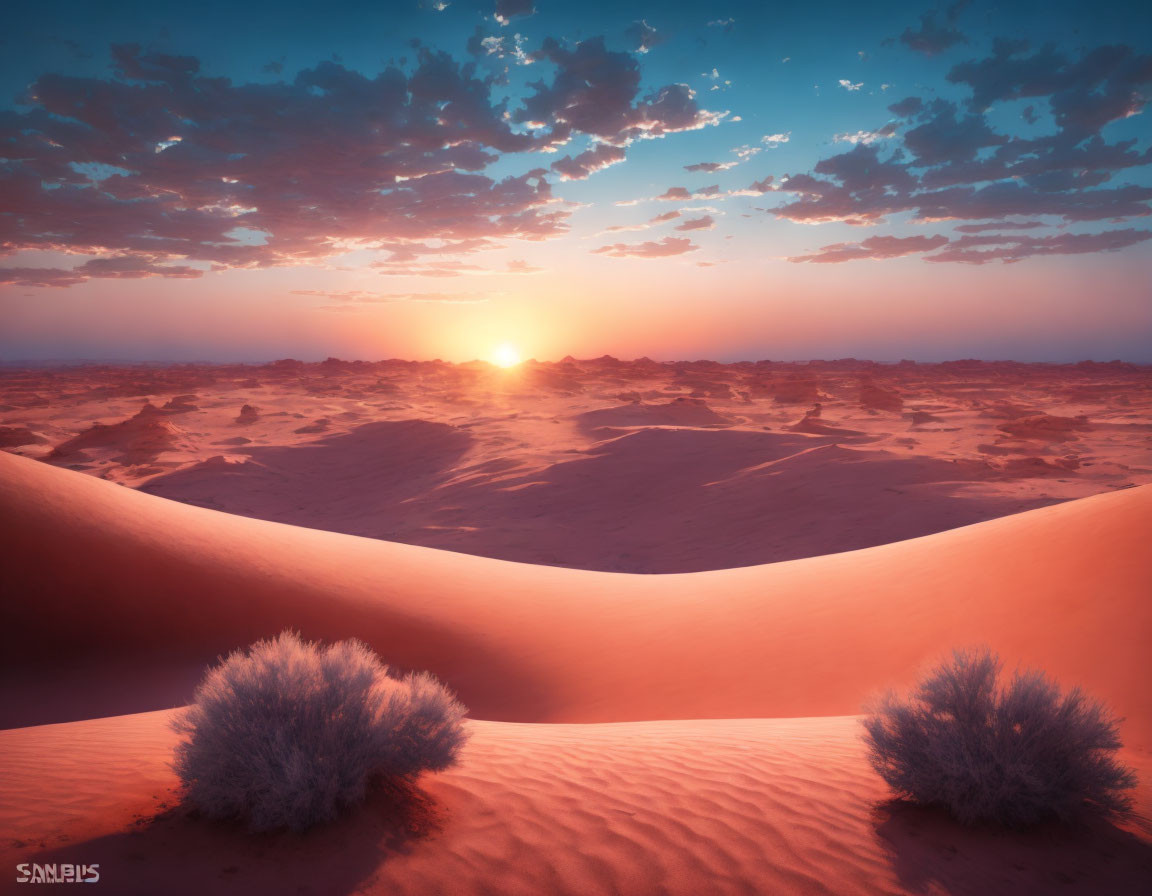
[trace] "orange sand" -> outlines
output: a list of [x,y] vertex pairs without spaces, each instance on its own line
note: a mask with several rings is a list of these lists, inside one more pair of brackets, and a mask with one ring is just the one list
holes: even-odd
[[[1004,834],[962,830],[937,813],[893,804],[865,760],[855,713],[872,692],[910,683],[924,666],[952,646],[987,642],[1011,662],[1036,665],[1105,699],[1124,716],[1125,760],[1140,772],[1139,811],[1152,813],[1152,720],[1142,675],[1152,637],[1152,486],[1115,488],[1141,481],[1139,432],[1140,418],[1097,408],[1092,429],[1031,421],[997,437],[982,429],[1044,413],[1073,418],[1083,411],[1014,387],[1013,397],[960,412],[960,400],[914,402],[908,381],[874,380],[903,395],[903,411],[962,418],[962,426],[906,458],[893,457],[910,424],[878,440],[870,412],[900,420],[899,412],[862,408],[859,373],[820,380],[821,413],[795,433],[812,384],[741,371],[753,407],[737,415],[730,370],[676,372],[689,401],[642,395],[638,406],[604,391],[652,390],[669,372],[602,361],[595,370],[521,370],[535,393],[536,416],[444,420],[446,382],[472,374],[434,367],[421,373],[434,397],[395,420],[338,421],[359,372],[335,369],[331,413],[296,421],[295,442],[274,428],[269,409],[301,397],[257,383],[211,411],[147,412],[129,425],[88,435],[35,425],[36,413],[80,420],[82,402],[59,411],[29,402],[10,425],[46,439],[21,446],[51,463],[0,453],[0,555],[7,618],[0,631],[2,725],[0,733],[0,862],[99,862],[106,893],[766,893],[899,894],[1136,893],[1152,876],[1152,835],[1138,824]],[[412,792],[383,792],[334,827],[306,835],[251,836],[189,816],[177,803],[167,719],[216,655],[289,626],[312,638],[361,637],[394,666],[432,669],[471,706],[473,738],[456,769],[423,779]],[[602,504],[644,563],[664,569],[680,551],[698,571],[651,576],[564,568],[601,550]],[[405,540],[447,540],[459,553],[336,532],[409,519]],[[238,515],[155,497],[178,488],[250,502]],[[809,556],[862,527],[866,544],[906,529],[921,536],[843,553]],[[474,534],[429,524],[453,506],[463,519],[487,508]],[[965,526],[953,494],[974,493],[984,521]],[[916,482],[886,505],[870,499],[904,475]],[[818,523],[842,506],[854,511],[837,535]],[[871,433],[868,443],[815,432],[816,425]],[[204,462],[205,442],[228,438],[227,458]],[[776,551],[804,558],[722,569]],[[1070,442],[1098,468],[1063,466]],[[1005,516],[1015,505],[1045,504],[1096,491],[1105,493]],[[253,422],[235,423],[242,402],[260,408]],[[1016,448],[1022,433],[1045,438],[1023,455]],[[552,566],[475,555],[527,558],[549,553]],[[174,400],[170,409],[207,405],[199,386],[196,399]],[[570,403],[558,424],[538,411]],[[1076,402],[1100,397],[1081,381]],[[532,541],[532,525],[554,534]],[[867,391],[869,405],[892,401]]]

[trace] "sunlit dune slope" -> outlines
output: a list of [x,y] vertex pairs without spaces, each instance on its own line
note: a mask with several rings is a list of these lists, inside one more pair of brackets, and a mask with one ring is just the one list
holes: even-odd
[[580,722],[715,717],[786,717],[852,713],[877,688],[907,682],[925,662],[953,645],[988,642],[1012,662],[1034,663],[1105,698],[1129,719],[1124,732],[1130,742],[1152,742],[1152,717],[1139,681],[1152,634],[1152,488],[1129,489],[878,548],[764,566],[683,575],[637,576],[530,566],[276,524],[179,504],[26,459],[0,454],[0,522],[8,621],[1,629],[9,725],[175,706],[186,700],[197,668],[220,652],[292,625],[311,638],[361,637],[397,666],[430,668],[458,691],[477,719]]

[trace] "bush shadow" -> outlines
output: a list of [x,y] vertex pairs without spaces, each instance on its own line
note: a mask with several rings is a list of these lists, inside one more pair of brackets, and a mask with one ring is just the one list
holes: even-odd
[[910,894],[944,893],[953,896],[996,896],[1000,894],[1047,896],[1051,894],[1121,894],[1141,892],[1152,877],[1152,843],[1146,837],[1151,829],[1146,819],[1135,816],[1118,823],[1102,818],[1091,818],[1070,826],[1054,822],[1025,830],[962,826],[942,809],[918,806],[901,799],[878,804],[873,811],[875,831],[886,847],[899,882]]
[[139,817],[132,829],[81,842],[73,842],[20,859],[27,862],[99,864],[103,891],[132,896],[154,896],[158,894],[295,894],[299,896],[334,896],[352,892],[371,879],[386,864],[409,854],[442,831],[447,811],[414,781],[379,782],[372,788],[366,802],[331,824],[302,833],[282,832],[256,834],[248,832],[240,823],[211,821],[180,804],[157,815]]

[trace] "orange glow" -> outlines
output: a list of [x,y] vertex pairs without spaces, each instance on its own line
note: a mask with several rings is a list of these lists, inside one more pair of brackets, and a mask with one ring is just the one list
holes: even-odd
[[505,343],[496,347],[493,351],[491,357],[492,362],[500,367],[509,368],[514,366],[520,363],[522,359],[520,353],[515,346]]

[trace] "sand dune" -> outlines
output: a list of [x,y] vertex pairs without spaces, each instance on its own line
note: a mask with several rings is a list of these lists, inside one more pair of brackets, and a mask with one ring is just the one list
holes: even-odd
[[[291,624],[313,638],[361,637],[396,665],[431,669],[459,691],[477,719],[582,722],[675,718],[808,716],[853,713],[875,688],[907,682],[927,660],[953,645],[980,641],[1090,688],[1128,717],[1124,733],[1132,743],[1152,742],[1152,715],[1131,671],[1142,666],[1152,629],[1152,559],[1145,547],[1152,520],[1152,488],[1131,489],[862,551],[741,569],[666,576],[608,574],[511,563],[253,520],[171,502],[22,458],[0,455],[0,514],[7,588],[17,596],[2,634],[9,724],[77,718],[57,700],[81,681],[99,712],[131,712],[181,704],[189,692],[197,663]],[[38,663],[57,668],[56,677],[30,678],[28,668]],[[110,659],[127,663],[122,681],[107,671]],[[116,704],[100,701],[101,680]]]
[[[20,846],[0,844],[0,861],[100,862],[103,888],[121,894],[385,893],[390,894],[760,894],[1107,894],[1134,893],[1152,870],[1152,846],[1137,832],[1104,825],[1086,831],[1049,829],[1010,838],[990,831],[965,831],[934,813],[888,803],[881,782],[866,765],[855,719],[737,720],[578,725],[523,725],[475,721],[459,767],[421,780],[418,790],[376,793],[363,808],[329,828],[304,835],[248,836],[229,826],[204,823],[178,809],[175,778],[167,764],[175,736],[166,728],[167,713],[148,714],[0,732],[0,753],[13,773],[0,782],[0,827],[21,833]],[[1146,757],[1134,757],[1146,774],[1152,767]]]
[[[992,479],[997,470],[982,461],[960,461],[838,446],[832,441],[854,433],[830,427],[802,429],[802,434],[726,429],[702,429],[659,426],[607,431],[612,436],[543,468],[453,467],[475,442],[466,430],[440,423],[409,420],[376,422],[299,446],[244,447],[246,457],[216,458],[150,480],[140,489],[187,503],[257,518],[530,563],[631,572],[686,572],[751,565],[825,553],[831,544],[844,551],[893,542],[998,516],[1019,509],[1019,499],[993,493],[957,494],[958,483]],[[1048,464],[1022,474],[1058,473],[1065,468]]]
[[[608,357],[587,361],[533,362],[504,371],[482,362],[277,362],[265,365],[93,366],[3,371],[0,377],[0,447],[182,501],[264,519],[515,561],[616,572],[671,573],[712,570],[816,556],[902,540],[1088,495],[1152,482],[1152,369],[1129,365],[883,364],[851,360],[799,364],[624,361]],[[804,468],[766,465],[793,432],[856,450]]]
[[[1152,843],[1139,822],[1013,834],[960,828],[939,813],[894,803],[866,762],[855,713],[869,692],[908,682],[921,665],[952,645],[979,640],[1089,688],[1126,714],[1124,759],[1147,781],[1152,772],[1152,714],[1136,676],[1152,634],[1152,559],[1144,548],[1152,522],[1152,487],[1128,489],[867,550],[746,568],[676,575],[625,575],[520,564],[263,521],[181,504],[35,461],[0,454],[0,551],[10,616],[0,631],[6,725],[41,724],[0,732],[0,863],[99,863],[103,888],[119,894],[287,893],[512,894],[1037,894],[1136,893],[1152,873]],[[361,637],[395,665],[430,668],[459,690],[476,720],[459,766],[409,787],[376,791],[364,806],[327,828],[304,835],[248,835],[230,825],[210,824],[181,808],[171,761],[170,711],[130,712],[182,704],[205,663],[218,653],[291,624],[318,638]],[[818,463],[821,453],[851,451],[809,436],[766,433],[779,441],[775,463]],[[687,431],[678,438],[749,437],[748,433]],[[1137,811],[1152,814],[1152,790],[1137,792]],[[659,438],[659,429],[614,440]]]

